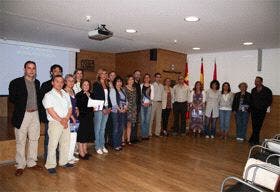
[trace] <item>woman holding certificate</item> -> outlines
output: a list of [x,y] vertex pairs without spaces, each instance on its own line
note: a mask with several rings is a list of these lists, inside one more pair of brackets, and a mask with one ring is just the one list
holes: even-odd
[[107,122],[108,116],[111,110],[111,104],[109,96],[109,90],[108,81],[107,83],[108,76],[107,71],[103,69],[99,69],[97,73],[97,81],[93,84],[92,93],[93,93],[92,98],[94,100],[102,100],[104,104],[102,109],[95,109],[94,114],[94,119],[95,129],[94,127],[95,135],[95,148],[97,153],[99,154],[108,153],[108,151],[105,147],[105,139],[104,137],[106,124]]
[[87,160],[89,159],[89,155],[87,151],[87,143],[92,142],[93,140],[93,132],[94,128],[93,123],[93,108],[91,107],[87,107],[89,98],[93,95],[90,92],[90,81],[88,80],[82,80],[81,85],[82,91],[76,94],[77,105],[79,112],[79,116],[78,118],[80,123],[79,128],[77,134],[77,140],[79,148],[79,155],[80,159]]

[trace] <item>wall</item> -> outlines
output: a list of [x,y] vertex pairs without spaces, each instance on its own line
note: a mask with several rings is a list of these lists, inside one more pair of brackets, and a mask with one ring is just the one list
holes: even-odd
[[257,50],[244,51],[222,52],[211,53],[203,54],[192,54],[188,55],[189,75],[190,85],[194,85],[195,81],[199,80],[200,70],[200,63],[201,57],[203,57],[204,63],[205,84],[205,88],[208,88],[213,75],[214,63],[216,58],[218,79],[221,83],[227,81],[231,84],[232,90],[235,92],[239,91],[238,88],[238,84],[243,81],[247,82],[249,91],[254,85],[254,80],[256,76],[262,76],[264,80],[264,84],[271,88],[273,92],[273,95],[280,95],[280,88],[279,90],[280,79],[278,76],[278,72],[280,71],[280,67],[279,63],[280,59],[280,49],[264,49],[263,52],[262,67],[262,71],[257,71],[257,67],[258,57]]
[[170,70],[172,63],[175,67],[175,71],[179,71],[181,72],[185,70],[186,55],[184,54],[162,49],[157,49],[157,61],[150,61],[150,50],[145,50],[132,52],[120,53],[116,54],[116,72],[123,77],[129,74],[131,74],[137,69],[141,70],[143,77],[143,74],[148,73],[152,75],[152,76],[157,72],[161,73],[163,78],[162,79],[162,80],[167,77],[169,77],[173,79],[177,79],[178,74],[172,73],[166,73],[162,71],[166,71]]
[[116,69],[115,63],[115,59],[116,55],[113,53],[96,52],[90,51],[81,50],[78,54],[77,52],[76,61],[77,61],[76,64],[77,68],[80,68],[81,66],[81,60],[84,59],[94,60],[95,68],[95,70],[93,71],[85,71],[84,74],[85,78],[91,80],[91,81],[95,81],[96,79],[96,72],[99,68],[103,68],[107,70],[109,72]]

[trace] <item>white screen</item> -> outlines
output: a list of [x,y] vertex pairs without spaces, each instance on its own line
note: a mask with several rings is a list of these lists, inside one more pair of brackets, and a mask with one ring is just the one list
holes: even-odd
[[35,62],[37,66],[37,79],[42,83],[50,79],[50,75],[49,71],[51,65],[56,64],[60,64],[63,68],[63,74],[73,73],[75,66],[75,59],[76,51],[70,51],[65,48],[65,51],[61,48],[57,49],[51,46],[45,46],[36,44],[20,43],[7,43],[4,41],[0,43],[0,55],[1,61],[0,68],[1,66],[0,73],[1,80],[0,83],[0,95],[8,95],[8,88],[10,81],[18,77],[23,76],[24,72],[24,63],[29,60],[31,60]]

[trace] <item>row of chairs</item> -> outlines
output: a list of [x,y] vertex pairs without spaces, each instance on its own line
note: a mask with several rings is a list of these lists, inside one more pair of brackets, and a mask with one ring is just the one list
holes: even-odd
[[221,186],[221,192],[262,192],[273,191],[280,192],[280,166],[279,168],[280,162],[280,134],[276,134],[272,139],[267,139],[260,145],[255,145],[250,149],[246,165],[243,174],[242,179],[234,176],[230,176],[224,179]]

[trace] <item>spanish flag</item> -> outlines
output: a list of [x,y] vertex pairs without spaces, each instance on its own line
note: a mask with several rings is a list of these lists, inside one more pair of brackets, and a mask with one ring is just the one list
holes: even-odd
[[189,85],[188,74],[188,62],[186,62],[185,67],[185,74],[184,83],[187,85]]
[[202,85],[203,88],[204,86],[204,73],[203,62],[203,58],[201,58],[201,62],[200,75],[200,81]]
[[213,76],[213,80],[217,80],[217,71],[216,60],[215,58],[214,69]]

